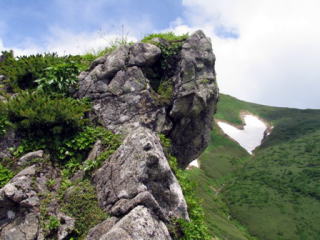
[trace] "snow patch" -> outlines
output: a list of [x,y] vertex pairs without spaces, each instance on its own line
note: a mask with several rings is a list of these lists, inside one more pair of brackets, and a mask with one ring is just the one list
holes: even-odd
[[193,160],[188,166],[187,169],[191,169],[193,167],[199,168],[199,163],[198,159]]
[[[219,126],[223,131],[223,132],[236,141],[245,149],[251,154],[254,149],[260,145],[265,135],[265,133],[268,128],[267,124],[255,116],[250,114],[243,115],[243,117],[245,124],[242,130],[233,126],[225,122],[224,122],[217,120],[217,123]],[[268,131],[266,135],[267,135],[271,134]]]

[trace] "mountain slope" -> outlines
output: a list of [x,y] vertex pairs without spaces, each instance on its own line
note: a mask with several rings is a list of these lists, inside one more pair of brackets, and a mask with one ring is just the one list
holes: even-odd
[[[320,208],[320,188],[318,183],[320,176],[320,110],[304,110],[272,107],[245,102],[227,95],[221,95],[218,107],[218,111],[214,118],[226,121],[235,125],[241,125],[242,121],[240,117],[240,112],[250,112],[265,120],[274,127],[271,133],[263,142],[261,146],[254,151],[254,156],[251,156],[235,142],[228,137],[216,126],[212,133],[211,143],[200,159],[200,166],[203,173],[209,180],[214,183],[217,195],[226,202],[228,207],[226,211],[232,216],[227,219],[235,219],[245,226],[251,234],[259,239],[316,239],[320,235],[320,231],[317,227],[320,223],[320,212],[316,210]],[[199,194],[204,200],[203,205],[206,211],[208,222],[212,231],[216,231],[216,235],[222,239],[236,239],[229,236],[229,232],[214,228],[209,216],[221,215],[218,210],[212,211],[211,203],[214,196],[207,191],[201,191],[202,186],[205,182],[199,177]],[[234,222],[229,221],[229,225],[234,226]],[[216,219],[216,226],[220,220]]]

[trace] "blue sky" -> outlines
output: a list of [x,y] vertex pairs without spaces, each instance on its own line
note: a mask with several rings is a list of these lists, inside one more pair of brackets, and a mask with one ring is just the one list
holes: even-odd
[[320,16],[318,12],[320,5],[319,0],[171,0],[0,0],[0,51],[11,49],[18,55],[31,54],[41,52],[56,52],[60,54],[78,54],[97,50],[103,48],[122,35],[122,25],[124,30],[124,34],[129,40],[136,41],[148,33],[166,31],[172,31],[178,34],[202,29],[212,40],[214,52],[217,58],[216,67],[218,83],[221,92],[246,100],[269,105],[305,108],[320,108],[319,94],[320,84],[320,32],[316,26],[320,21]]
[[[136,1],[122,0],[118,1],[110,0],[108,1],[72,0],[0,0],[0,13],[2,25],[0,35],[3,40],[4,45],[8,47],[23,47],[25,41],[32,41],[34,44],[41,45],[46,41],[46,37],[51,34],[52,28],[60,28],[67,29],[74,32],[91,32],[103,30],[108,31],[121,31],[121,25],[136,23],[143,21],[147,21],[150,23],[145,30],[150,31],[153,29],[164,29],[181,14],[182,10],[181,1],[163,0],[142,0]],[[135,32],[136,36],[146,34],[145,32]]]

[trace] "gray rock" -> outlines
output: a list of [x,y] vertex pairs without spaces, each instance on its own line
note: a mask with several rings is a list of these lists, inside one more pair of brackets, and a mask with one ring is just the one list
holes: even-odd
[[[133,66],[135,67],[128,67],[127,69],[118,71],[112,80],[110,80],[108,85],[103,86],[104,82],[95,85],[96,92],[88,92],[88,96],[94,99],[93,102],[93,108],[94,112],[99,118],[100,122],[109,129],[114,131],[114,132],[127,134],[134,128],[142,124],[148,126],[153,129],[162,129],[165,124],[166,126],[167,119],[165,115],[165,108],[159,108],[157,102],[152,95],[152,90],[147,79],[145,77],[140,68]],[[98,91],[103,92],[102,87],[105,93],[97,94]]]
[[[28,240],[41,239],[40,216],[39,208],[40,204],[39,193],[48,192],[46,184],[48,179],[57,178],[58,174],[57,170],[48,165],[42,167],[33,165],[21,171],[2,188],[0,190],[0,239],[15,239]],[[70,229],[70,225],[61,231],[61,235],[69,229]]]
[[[159,97],[151,87],[150,82],[157,80],[157,73],[161,56],[161,50],[153,44],[140,43],[121,47],[110,54],[96,60],[88,72],[81,73],[79,77],[80,81],[78,97],[90,97],[93,101],[93,111],[92,118],[96,118],[107,128],[117,133],[128,134],[135,128],[142,125],[158,132],[166,133],[172,140],[174,153],[181,167],[185,167],[194,159],[198,157],[208,144],[209,136],[212,125],[212,118],[215,111],[218,95],[214,66],[215,62],[215,57],[212,51],[210,39],[206,37],[202,31],[197,31],[183,42],[181,53],[176,56],[172,69],[173,76],[169,79],[173,82],[174,88],[173,99],[164,107],[159,101]],[[165,45],[170,43],[162,39],[153,39],[153,41]]]
[[101,239],[102,235],[103,235],[109,231],[117,222],[119,219],[115,217],[111,217],[101,223],[97,225],[91,229],[90,229],[86,239],[89,240],[97,240]]
[[161,53],[161,50],[156,46],[151,44],[145,43],[139,43],[132,45],[129,50],[130,52],[128,64],[130,66],[136,66],[145,67],[150,66],[156,62],[159,58]]
[[97,187],[98,199],[102,207],[115,215],[124,215],[133,208],[138,205],[144,205],[153,210],[164,220],[174,217],[188,219],[187,207],[179,184],[171,170],[165,157],[159,139],[154,132],[147,128],[139,127],[131,132],[118,149],[104,165],[95,173],[94,177]]
[[197,31],[188,38],[183,44],[181,52],[181,59],[179,63],[179,72],[172,78],[175,83],[174,99],[170,115],[173,122],[173,127],[169,137],[172,139],[174,155],[177,157],[180,166],[185,167],[194,159],[198,157],[208,145],[210,131],[212,127],[213,115],[216,110],[216,105],[218,98],[218,88],[216,82],[214,66],[215,62],[215,57],[212,51],[210,39],[206,37],[202,31]]
[[22,166],[27,164],[29,162],[35,159],[39,158],[43,158],[44,152],[43,150],[37,150],[39,151],[30,152],[26,154],[19,158],[18,162],[17,163],[18,166]]
[[66,239],[67,236],[71,233],[72,233],[75,227],[75,219],[66,215],[62,213],[58,213],[57,217],[60,221],[61,225],[59,226],[57,235],[57,239],[60,240]]
[[165,224],[156,217],[150,210],[142,206],[138,206],[116,223],[106,234],[103,235],[98,239],[103,240],[150,240],[148,239],[157,240],[171,240],[171,238],[167,228]]
[[148,239],[152,236],[156,239],[171,239],[164,222],[169,222],[171,218],[180,218],[189,219],[187,211],[187,207],[180,187],[165,158],[159,139],[153,131],[148,128],[143,127],[139,127],[131,131],[122,144],[118,149],[104,164],[94,175],[94,180],[96,184],[98,199],[101,207],[120,220],[116,223],[105,222],[90,231],[87,239]]
[[15,218],[14,221],[6,225],[5,224],[3,228],[0,228],[0,239],[9,240],[32,240],[37,239],[38,234],[39,230],[39,217],[37,214],[30,212],[32,213],[28,213],[20,218]]

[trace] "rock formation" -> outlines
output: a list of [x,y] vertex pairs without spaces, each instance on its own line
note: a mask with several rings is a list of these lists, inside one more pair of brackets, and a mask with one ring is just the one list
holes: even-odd
[[79,97],[88,97],[93,100],[93,107],[95,116],[106,128],[126,134],[139,125],[145,126],[157,132],[163,132],[172,139],[174,152],[181,167],[186,167],[193,159],[197,158],[207,145],[212,122],[212,118],[218,97],[218,89],[216,83],[214,66],[215,60],[210,41],[202,31],[197,31],[184,41],[180,52],[176,57],[169,81],[173,82],[173,96],[165,106],[160,104],[158,95],[151,86],[154,79],[148,77],[150,71],[157,72],[157,67],[161,59],[161,50],[155,45],[147,43],[138,43],[131,46],[123,46],[112,53],[96,60],[88,71],[80,74],[80,82]]
[[[88,231],[87,240],[136,240],[141,239],[170,240],[171,238],[167,225],[174,219],[181,218],[189,221],[187,206],[180,186],[170,167],[161,145],[158,134],[163,133],[172,140],[172,150],[181,167],[185,167],[202,152],[207,145],[218,96],[214,67],[215,57],[212,52],[211,42],[202,31],[197,31],[186,39],[181,41],[180,51],[171,58],[170,69],[161,68],[164,62],[165,55],[158,44],[170,45],[171,43],[163,39],[155,39],[150,43],[138,43],[128,46],[122,46],[111,53],[97,59],[92,64],[88,71],[81,73],[79,77],[79,89],[76,95],[80,98],[88,97],[92,100],[93,108],[90,118],[116,133],[121,133],[124,137],[122,144],[93,174],[92,179],[95,186],[100,207],[111,216]],[[42,162],[23,170],[0,190],[0,239],[31,239],[44,239],[44,230],[40,220],[41,194],[50,192],[48,185],[52,179],[57,179],[57,185],[61,185],[60,170],[50,165],[43,166]],[[54,235],[59,239],[69,239],[75,225],[75,220],[59,211],[58,203],[52,201],[48,207],[48,214],[60,219],[60,223]],[[44,152],[40,150],[25,155],[16,161],[18,166],[30,165],[33,158],[45,158]],[[9,146],[18,146],[19,140],[8,134],[10,141],[2,140],[6,145],[0,146],[1,158],[10,157]],[[86,160],[93,161],[102,151],[102,141],[97,141]],[[165,81],[173,88],[164,101],[157,88]],[[76,182],[81,181],[85,174],[83,170],[74,174],[69,180]],[[72,194],[72,189],[67,189],[65,195]]]

